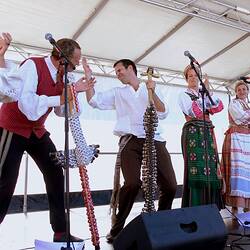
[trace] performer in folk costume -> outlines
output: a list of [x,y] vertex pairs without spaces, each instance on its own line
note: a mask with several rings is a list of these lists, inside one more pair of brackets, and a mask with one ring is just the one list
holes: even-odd
[[[63,65],[61,65],[61,59],[56,49],[53,49],[51,56],[41,58],[33,57],[23,62],[18,71],[20,82],[22,89],[18,102],[6,103],[1,106],[0,113],[0,149],[1,153],[0,164],[0,222],[1,224],[7,212],[15,187],[17,181],[20,163],[25,150],[34,160],[42,173],[45,182],[49,205],[50,217],[50,221],[54,234],[54,242],[62,242],[66,241],[66,230],[64,200],[64,180],[62,168],[56,165],[54,161],[50,158],[50,153],[56,151],[55,145],[50,138],[49,133],[45,128],[44,124],[46,119],[54,107],[58,114],[62,111],[60,106],[64,104],[63,83]],[[58,40],[58,44],[64,53],[71,61],[68,68],[70,73],[78,65],[81,55],[81,50],[79,44],[73,40],[67,38]],[[92,81],[85,82],[82,77],[75,84],[75,91],[84,91],[93,85]],[[71,236],[69,241],[82,241],[84,240]],[[72,72],[68,76],[70,82],[75,82]],[[73,98],[69,90],[67,102],[70,102]]]
[[[185,69],[184,73],[188,86],[188,88],[179,95],[179,105],[185,117],[186,121],[183,128],[182,135],[182,151],[184,159],[184,179],[183,184],[182,207],[186,207],[209,204],[209,203],[213,203],[217,204],[218,208],[222,208],[223,206],[221,195],[221,178],[217,148],[213,129],[214,127],[209,116],[219,112],[223,109],[223,105],[220,99],[211,93],[214,104],[213,106],[206,95],[205,100],[205,120],[207,143],[207,168],[205,162],[204,139],[204,130],[202,104],[201,94],[199,92],[199,87],[198,78],[195,71],[194,71],[189,64]],[[204,84],[209,91],[209,84],[207,75]]]
[[[117,77],[125,86],[113,88],[104,92],[95,93],[94,89],[87,90],[86,94],[88,102],[93,108],[97,108],[101,110],[116,110],[117,121],[114,130],[114,134],[120,137],[119,146],[119,150],[116,163],[112,204],[113,211],[116,212],[117,201],[118,203],[118,212],[113,218],[111,231],[107,236],[108,242],[112,242],[123,228],[126,219],[130,212],[137,194],[141,186],[140,176],[143,152],[142,151],[145,139],[145,133],[143,125],[143,116],[148,104],[148,93],[147,88],[153,89],[153,99],[158,115],[158,119],[165,119],[168,112],[167,108],[164,103],[160,91],[152,80],[142,84],[137,77],[137,70],[134,62],[128,59],[123,59],[118,61],[114,65],[114,67]],[[176,180],[172,165],[170,156],[165,146],[166,142],[161,136],[159,127],[158,126],[154,136],[157,158],[157,181],[159,185],[160,192],[159,199],[158,210],[171,209],[172,202],[174,198],[176,190]],[[124,185],[120,188],[120,167],[122,171],[124,179]],[[86,65],[85,72],[90,70]]]
[[236,213],[239,207],[243,208],[244,212],[249,211],[250,205],[250,126],[250,107],[248,99],[249,87],[246,83],[240,81],[236,83],[235,90],[236,98],[231,101],[228,108],[229,124],[229,129],[225,133],[225,137],[222,152],[221,168],[225,181],[225,192],[224,194],[225,204],[232,207],[232,212]]
[[2,36],[0,36],[0,102],[9,102],[16,101],[18,98],[20,94],[21,88],[20,78],[17,72],[16,71],[16,67],[10,62],[5,60],[5,54],[12,40],[11,34],[7,33],[2,33]]

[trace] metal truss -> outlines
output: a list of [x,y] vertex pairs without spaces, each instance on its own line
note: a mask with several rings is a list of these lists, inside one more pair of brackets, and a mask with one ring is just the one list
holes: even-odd
[[[51,50],[52,49],[17,43],[12,43],[7,53],[6,58],[11,60],[18,64],[27,58],[33,56],[45,56],[50,54]],[[177,71],[169,69],[161,68],[154,67],[155,72],[159,75],[159,78],[155,79],[156,83],[162,85],[171,86],[186,87],[186,82],[182,71]],[[116,61],[103,58],[85,55],[92,70],[94,76],[107,77],[116,78],[115,71],[114,73],[113,65]],[[216,78],[210,77],[210,81],[211,87],[214,91],[221,92],[227,92],[224,87],[232,85],[225,79]],[[144,65],[137,63],[138,76],[142,81],[146,78],[140,75],[147,70],[148,65]],[[77,73],[83,73],[80,65],[76,70]],[[13,57],[16,60],[12,60]]]
[[[230,0],[226,1],[227,0],[138,0],[142,2],[172,11],[175,11],[186,15],[172,30],[165,34],[138,57],[134,59],[137,65],[139,74],[147,70],[147,65],[140,64],[143,58],[149,54],[164,41],[165,41],[194,17],[247,32],[244,35],[201,63],[202,67],[230,49],[249,37],[250,31],[250,10],[243,8],[243,6],[238,6],[229,4]],[[8,52],[11,58],[15,58],[15,61],[19,63],[26,58],[32,56],[41,56],[48,55],[52,51],[48,48],[39,47],[26,44],[16,43],[12,43]],[[114,61],[106,58],[94,57],[90,55],[86,55],[89,63],[93,71],[93,75],[116,78],[113,68]],[[164,68],[155,68],[155,70],[160,76],[157,80],[158,84],[173,86],[178,86],[185,87],[186,83],[182,72]],[[76,31],[72,38],[74,39],[81,35],[94,19],[102,10],[110,0],[101,0],[87,20],[86,19]],[[216,91],[220,91],[225,92],[237,79],[223,79],[210,77],[211,87]],[[79,66],[78,72],[82,72]],[[235,1],[236,4],[241,1]],[[246,75],[250,73],[247,71]]]
[[250,13],[250,9],[243,8],[242,6],[238,6],[229,4],[223,1],[213,0],[153,0],[139,0],[139,1],[170,10],[185,14],[191,16],[222,25],[248,32],[250,32],[250,19],[249,17]]

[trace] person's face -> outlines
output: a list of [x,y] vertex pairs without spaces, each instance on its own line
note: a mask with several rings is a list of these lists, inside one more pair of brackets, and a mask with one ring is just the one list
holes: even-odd
[[247,99],[247,98],[249,91],[245,85],[243,84],[241,85],[239,85],[236,90],[236,94],[239,99],[243,100]]
[[70,62],[71,60],[72,66],[70,63],[69,66],[69,72],[71,72],[75,69],[72,67],[75,67],[79,65],[81,57],[81,50],[77,48],[75,48],[72,56],[70,57],[69,58]]
[[128,68],[124,68],[126,67],[121,63],[118,63],[115,67],[115,72],[118,79],[124,84],[130,83],[129,82],[130,78],[133,71],[133,69],[131,65],[128,66]]
[[187,74],[187,79],[188,87],[190,88],[197,89],[198,85],[198,78],[194,70],[192,69],[190,69]]

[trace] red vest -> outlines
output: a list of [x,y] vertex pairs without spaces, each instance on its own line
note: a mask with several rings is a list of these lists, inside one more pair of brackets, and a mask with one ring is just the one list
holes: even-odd
[[[47,112],[36,121],[32,121],[28,120],[24,114],[19,110],[17,102],[13,102],[9,103],[2,104],[0,111],[0,127],[4,128],[16,134],[29,138],[32,132],[39,138],[43,136],[46,131],[44,124],[46,119],[48,115],[52,110],[50,107]],[[34,58],[36,57],[27,59],[32,59],[36,66],[38,76],[37,95],[41,95],[52,96],[61,95],[63,88],[63,83],[57,83],[56,85],[52,78],[44,58]],[[31,102],[30,105],[34,105]]]

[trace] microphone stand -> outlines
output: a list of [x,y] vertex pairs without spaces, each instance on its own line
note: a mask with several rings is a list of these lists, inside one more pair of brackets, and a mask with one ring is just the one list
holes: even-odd
[[230,104],[231,100],[231,93],[228,87],[225,87],[227,91],[228,99],[228,106]]
[[65,109],[64,107],[65,115],[65,145],[64,149],[65,155],[65,196],[66,218],[66,231],[67,247],[62,247],[61,250],[73,250],[70,246],[70,211],[69,190],[69,127],[68,114],[69,106],[67,101],[68,99],[67,87],[68,81],[68,76],[67,78],[68,72],[68,66],[70,62],[67,58],[63,57],[64,58],[63,62],[64,68],[64,95],[65,103],[64,101]]
[[192,68],[195,72],[199,80],[201,88],[199,91],[201,93],[202,101],[203,122],[203,127],[204,135],[203,133],[204,139],[204,156],[205,166],[207,177],[208,190],[208,194],[209,204],[211,204],[211,189],[209,179],[209,175],[208,156],[208,142],[206,125],[205,112],[205,94],[209,99],[211,104],[214,105],[214,101],[212,100],[211,96],[204,83],[202,80],[201,76],[194,65],[193,61],[191,60],[190,64]]
[[61,247],[61,250],[73,250],[70,246],[70,212],[69,191],[69,130],[68,111],[69,109],[67,100],[68,100],[67,86],[68,82],[68,65],[72,63],[57,44],[55,41],[50,41],[52,44],[58,51],[60,56],[59,57],[63,59],[62,65],[64,65],[64,99],[65,125],[64,123],[65,131],[65,145],[64,149],[65,155],[65,168],[64,172],[65,184],[65,197],[66,217],[66,231],[67,247]]

